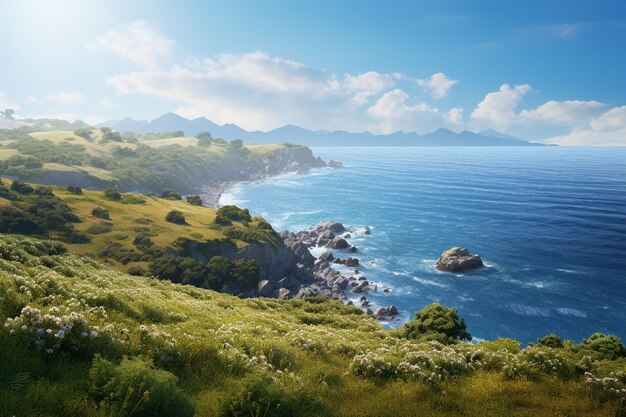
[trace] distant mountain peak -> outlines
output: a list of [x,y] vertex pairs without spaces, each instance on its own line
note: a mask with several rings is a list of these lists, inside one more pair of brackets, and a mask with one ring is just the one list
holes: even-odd
[[131,131],[139,133],[175,131],[182,130],[188,136],[193,136],[202,131],[209,131],[213,137],[220,137],[227,140],[240,139],[252,143],[275,143],[290,142],[303,144],[309,146],[524,146],[539,145],[490,129],[478,133],[465,130],[458,133],[445,127],[441,127],[430,133],[419,135],[415,132],[407,132],[399,131],[384,135],[376,134],[366,131],[357,133],[343,130],[311,130],[291,123],[268,131],[248,131],[232,123],[220,125],[203,116],[191,120],[170,111],[149,122],[135,120],[129,117],[106,125],[122,132]]

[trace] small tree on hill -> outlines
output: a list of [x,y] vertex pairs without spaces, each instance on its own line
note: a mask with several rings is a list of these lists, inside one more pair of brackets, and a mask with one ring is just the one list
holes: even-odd
[[172,223],[177,224],[187,224],[184,216],[182,212],[176,210],[172,210],[166,215],[165,220]]
[[467,330],[464,319],[459,319],[457,310],[437,303],[434,303],[426,306],[423,310],[416,312],[413,320],[405,323],[405,333],[407,338],[421,340],[425,341],[430,340],[436,340],[446,344],[456,343],[462,340],[471,340],[472,336]]
[[104,190],[104,197],[109,200],[114,201],[121,201],[122,197],[120,193],[116,190],[113,188],[109,187]]
[[202,206],[203,204],[203,202],[200,196],[198,195],[188,195],[186,199],[189,204],[191,205],[198,206]]
[[167,189],[163,190],[161,197],[166,199],[175,200],[182,200],[182,199],[181,195],[172,189]]

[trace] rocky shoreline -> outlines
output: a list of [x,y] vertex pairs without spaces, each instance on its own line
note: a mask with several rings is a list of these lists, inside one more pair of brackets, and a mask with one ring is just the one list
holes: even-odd
[[[371,282],[357,269],[360,265],[360,260],[353,255],[358,252],[358,248],[348,242],[352,237],[358,234],[370,234],[369,227],[358,229],[348,229],[342,224],[331,220],[320,224],[312,229],[299,231],[295,233],[286,230],[280,233],[284,243],[300,262],[300,264],[309,266],[313,281],[301,284],[295,293],[285,287],[278,290],[278,298],[300,298],[318,296],[324,296],[340,300],[348,304],[362,309],[366,314],[371,315],[380,320],[392,320],[400,313],[395,306],[383,307],[374,312],[373,307],[365,295],[369,293],[378,291],[389,292],[389,288],[381,288],[376,284]],[[333,267],[337,265],[343,265],[349,268],[355,268],[346,276]],[[310,251],[314,248],[327,248],[318,258],[314,257]],[[348,299],[348,294],[361,295],[356,303]],[[338,252],[347,256],[343,257],[335,256]],[[260,295],[263,295],[260,284]],[[263,288],[269,284],[263,283]]]

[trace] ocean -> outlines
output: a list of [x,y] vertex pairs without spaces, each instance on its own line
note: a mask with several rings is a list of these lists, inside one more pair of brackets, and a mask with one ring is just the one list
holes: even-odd
[[[314,153],[326,160],[339,159],[345,166],[340,169],[318,169],[306,174],[282,176],[262,182],[238,185],[222,196],[220,204],[235,204],[249,208],[252,214],[264,216],[277,230],[299,230],[312,227],[322,221],[335,220],[355,228],[369,226],[372,234],[355,236],[350,242],[357,246],[361,272],[380,287],[390,288],[390,292],[372,292],[367,297],[375,307],[396,305],[401,313],[399,320],[390,322],[386,326],[399,326],[428,303],[437,302],[456,307],[467,322],[468,329],[477,340],[512,336],[525,344],[551,332],[577,342],[595,332],[605,332],[626,338],[626,148],[522,147],[432,147],[372,148],[313,148]],[[486,267],[465,274],[441,273],[434,268],[441,252],[454,246],[465,246],[482,257]],[[361,295],[350,294],[351,299],[358,299]]]

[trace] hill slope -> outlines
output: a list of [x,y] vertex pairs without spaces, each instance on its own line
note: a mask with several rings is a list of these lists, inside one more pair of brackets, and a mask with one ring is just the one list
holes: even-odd
[[519,350],[514,341],[480,342],[477,346],[463,343],[449,345],[410,339],[401,331],[384,331],[380,325],[356,309],[331,300],[316,298],[304,300],[242,299],[197,288],[123,274],[84,258],[65,254],[59,244],[0,236],[0,318],[6,323],[0,330],[0,377],[0,414],[22,416],[105,416],[110,415],[227,416],[231,415],[302,416],[434,416],[535,415],[614,416],[620,407],[619,396],[609,388],[623,388],[622,376],[598,381],[585,370],[601,376],[624,368],[624,359],[615,359],[615,346],[595,338],[579,346],[567,342],[564,347],[537,346]]

